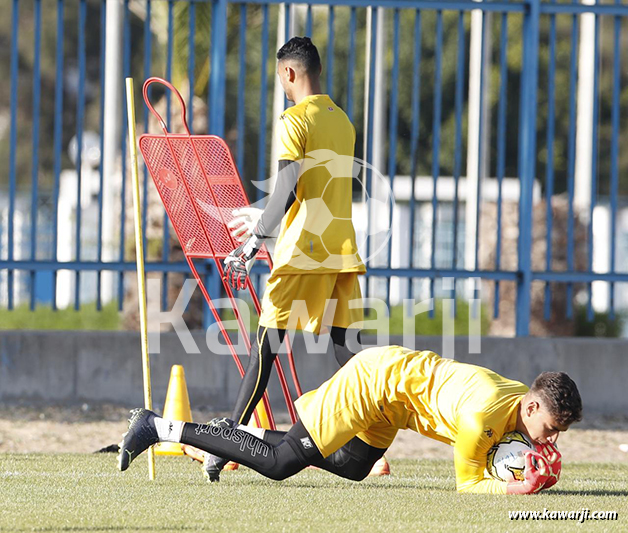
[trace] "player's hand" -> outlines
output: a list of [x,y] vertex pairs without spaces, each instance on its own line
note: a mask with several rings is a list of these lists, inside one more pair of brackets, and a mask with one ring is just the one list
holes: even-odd
[[548,488],[556,484],[559,480],[562,466],[562,457],[555,444],[548,442],[547,443],[536,445],[536,451],[542,455],[547,461],[550,471],[549,477],[543,488]]
[[254,230],[256,229],[263,212],[263,209],[251,207],[244,207],[239,209],[235,209],[232,213],[234,217],[227,225],[231,232],[231,236],[238,242],[244,242],[253,235]]
[[544,488],[550,476],[550,468],[545,458],[538,452],[531,451],[526,453],[525,460],[524,481],[508,482],[507,490],[507,494],[532,494],[537,492]]
[[235,290],[240,290],[246,287],[246,279],[248,275],[247,262],[254,258],[260,249],[263,243],[263,239],[253,234],[248,240],[233,251],[225,258],[224,265],[224,278]]

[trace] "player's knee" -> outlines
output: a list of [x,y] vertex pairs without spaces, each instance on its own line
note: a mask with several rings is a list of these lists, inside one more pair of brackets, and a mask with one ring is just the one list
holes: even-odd
[[271,468],[267,469],[264,475],[269,478],[276,481],[282,481],[292,476],[303,468],[293,463],[284,463],[278,462]]
[[267,477],[275,481],[282,481],[286,479],[292,475],[292,474],[287,473],[285,470],[281,469],[273,469],[266,473],[265,472],[266,478]]
[[368,475],[370,471],[370,468],[366,468],[362,465],[355,465],[346,470],[346,477],[351,480],[356,481],[361,481],[365,479]]

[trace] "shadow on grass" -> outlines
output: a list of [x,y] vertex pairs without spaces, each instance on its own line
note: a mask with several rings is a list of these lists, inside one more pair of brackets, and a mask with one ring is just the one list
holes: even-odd
[[[399,479],[394,479],[394,484],[388,483],[386,479],[379,481],[375,479],[365,480],[361,482],[353,481],[338,477],[333,477],[327,480],[321,482],[307,481],[306,480],[300,481],[292,480],[286,484],[284,481],[284,487],[299,489],[336,489],[340,487],[339,482],[344,482],[347,486],[353,489],[368,490],[390,490],[391,488],[398,489],[416,489],[446,492],[455,492],[455,487],[445,487],[417,482],[399,482]],[[258,486],[280,486],[278,482],[273,482],[263,478],[259,480],[250,479],[245,481],[247,485]]]
[[628,496],[628,491],[616,490],[586,490],[581,491],[575,490],[552,490],[550,494],[563,495],[593,496]]
[[[91,527],[78,526],[74,527],[70,526],[68,527],[40,527],[34,528],[30,527],[5,529],[0,526],[0,531],[129,531],[129,526],[119,526]],[[151,526],[141,527],[133,526],[132,531],[172,531],[172,527],[159,527]],[[199,531],[196,527],[177,526],[177,531]]]

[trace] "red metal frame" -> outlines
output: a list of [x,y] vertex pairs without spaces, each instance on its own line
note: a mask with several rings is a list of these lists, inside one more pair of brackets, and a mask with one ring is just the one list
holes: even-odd
[[[139,146],[146,164],[179,240],[185,257],[237,366],[240,375],[244,376],[244,370],[231,340],[213,303],[205,285],[194,264],[192,259],[213,259],[236,318],[247,349],[250,353],[250,340],[235,300],[231,286],[224,280],[222,260],[239,245],[231,235],[227,225],[233,218],[232,211],[249,203],[232,155],[224,140],[215,135],[191,135],[187,125],[185,104],[179,92],[168,81],[155,77],[145,80],[143,88],[144,99],[150,111],[158,119],[164,135],[143,134],[139,139]],[[177,97],[180,103],[182,120],[185,130],[184,134],[173,134],[169,132],[164,121],[151,104],[148,95],[148,87],[154,83],[159,83],[170,89]],[[280,359],[276,357],[275,364],[284,397],[292,422],[296,422],[296,414]],[[286,336],[289,364],[297,395],[302,394],[295,367],[293,355]],[[262,311],[260,303],[251,280],[247,278],[247,288],[258,314]],[[276,428],[267,393],[262,396],[272,430]],[[258,254],[256,260],[266,261],[272,270],[272,261],[265,247]],[[258,426],[260,421],[256,412],[254,412]]]

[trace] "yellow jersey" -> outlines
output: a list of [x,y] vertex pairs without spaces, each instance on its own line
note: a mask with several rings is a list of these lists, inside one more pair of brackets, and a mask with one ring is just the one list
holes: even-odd
[[355,231],[352,221],[352,185],[355,130],[345,113],[326,94],[307,96],[298,104],[286,110],[281,116],[277,126],[279,150],[278,160],[299,161],[301,166],[296,188],[296,199],[283,217],[274,252],[274,274],[287,274],[355,272],[364,273],[366,269],[358,253]]
[[461,492],[492,493],[506,493],[506,483],[485,476],[487,455],[491,447],[499,442],[504,433],[515,430],[519,404],[528,387],[521,383],[507,379],[486,368],[445,359],[430,351],[414,351],[398,346],[368,348],[357,354],[331,378],[317,389],[307,393],[297,400],[296,404],[301,420],[325,458],[355,436],[377,448],[388,448],[399,429],[410,429],[431,438],[454,446],[454,452],[457,490]]

